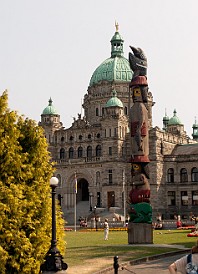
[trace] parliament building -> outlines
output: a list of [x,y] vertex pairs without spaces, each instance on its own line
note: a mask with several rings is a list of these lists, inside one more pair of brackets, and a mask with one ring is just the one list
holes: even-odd
[[[129,88],[129,84],[133,75],[128,59],[124,57],[123,50],[124,41],[119,32],[117,25],[116,30],[111,40],[111,56],[101,63],[92,74],[82,105],[85,114],[78,114],[69,128],[65,128],[51,98],[48,105],[44,108],[39,125],[43,127],[53,162],[56,168],[55,174],[59,180],[59,185],[57,189],[57,196],[66,220],[69,224],[73,224],[75,207],[77,210],[77,219],[81,216],[88,218],[93,211],[99,216],[106,212],[114,212],[127,218],[127,207],[128,195],[132,187],[131,178],[131,164],[129,160],[131,156],[129,117],[129,112],[133,103]],[[173,219],[175,215],[179,215],[184,219],[188,219],[193,215],[198,216],[198,125],[195,121],[192,127],[192,137],[187,136],[184,126],[178,117],[175,109],[170,119],[166,113],[163,119],[163,128],[161,129],[152,124],[152,108],[154,104],[152,92],[150,90],[146,106],[148,111],[149,125],[149,168],[150,172],[151,202],[153,213],[153,219],[160,215],[164,219]]]

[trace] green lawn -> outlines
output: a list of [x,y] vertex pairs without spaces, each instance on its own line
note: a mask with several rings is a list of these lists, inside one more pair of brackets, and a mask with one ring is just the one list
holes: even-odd
[[[119,261],[121,262],[128,261],[139,258],[156,254],[172,251],[176,249],[162,247],[158,247],[138,246],[128,245],[128,238],[127,231],[110,231],[108,241],[104,241],[104,236],[103,231],[90,231],[86,232],[85,230],[81,231],[80,230],[75,232],[73,231],[65,232],[65,234],[67,245],[65,257],[65,260],[70,266],[79,265],[91,259],[98,258],[119,256]],[[171,230],[154,230],[154,244],[169,244],[173,245],[177,244],[183,245],[186,247],[190,247],[195,244],[197,238],[187,237],[189,231]]]

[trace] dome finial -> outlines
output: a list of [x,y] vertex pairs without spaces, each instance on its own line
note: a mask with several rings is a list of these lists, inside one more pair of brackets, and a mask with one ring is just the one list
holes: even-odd
[[112,92],[112,97],[116,97],[117,95],[117,93],[115,89],[113,89]]
[[118,22],[115,21],[116,32],[118,32],[119,28],[119,26]]
[[53,102],[51,98],[51,96],[49,100],[48,103],[49,101],[49,106],[52,106],[52,102]]

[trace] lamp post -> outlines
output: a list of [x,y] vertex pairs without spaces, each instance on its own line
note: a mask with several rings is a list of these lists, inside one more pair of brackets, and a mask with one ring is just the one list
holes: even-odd
[[94,206],[94,214],[96,226],[96,231],[98,231],[98,218],[96,214],[96,206]]
[[[54,177],[53,176],[50,180],[50,184],[52,191],[52,233],[51,246],[45,257],[45,262],[41,265],[41,269],[42,273],[53,271],[56,273],[59,271],[66,270],[68,267],[68,265],[62,261],[63,257],[58,249],[56,245],[57,244],[56,235],[56,207],[55,202],[56,188],[58,185],[58,178]],[[59,272],[62,273],[64,272]]]
[[123,211],[124,219],[124,224],[126,224],[126,196],[125,181],[125,171],[124,169],[122,174],[123,178],[123,205],[124,213]]
[[90,200],[90,212],[92,212],[92,200],[93,194],[91,193],[89,194]]

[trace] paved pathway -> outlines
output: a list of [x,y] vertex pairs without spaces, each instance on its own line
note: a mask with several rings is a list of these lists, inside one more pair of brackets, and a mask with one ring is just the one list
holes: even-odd
[[[152,273],[161,274],[169,274],[168,267],[171,263],[180,258],[186,254],[189,253],[189,250],[183,251],[182,250],[177,252],[186,252],[184,253],[178,254],[176,253],[171,256],[167,256],[165,255],[159,259],[150,260],[146,262],[144,262],[134,265],[129,265],[131,264],[124,265],[123,270],[122,267],[119,267],[118,274],[131,274],[129,273],[138,274],[154,274]],[[110,274],[114,274],[114,270],[110,270],[110,271],[102,272],[100,273]],[[182,246],[176,246],[182,249]]]
[[[174,261],[182,256],[180,253],[179,255],[178,255],[167,257],[152,261],[137,265],[131,266],[126,266],[124,270],[119,269],[118,273],[121,274],[128,274],[132,273],[139,274],[152,274],[154,273],[159,274],[163,273],[164,274],[169,274],[168,267]],[[130,271],[134,271],[132,272],[128,272]],[[127,268],[129,271],[126,270]],[[111,273],[115,273],[113,272],[111,272]],[[110,274],[110,272],[109,273]]]
[[[169,274],[168,267],[169,265],[177,259],[181,257],[183,255],[174,255],[176,256],[172,256],[163,258],[156,260],[151,261],[136,265],[131,266],[131,265],[124,266],[124,269],[119,268],[118,273],[121,274],[131,274],[129,273],[138,274],[154,274],[152,273],[161,274]],[[114,270],[110,270],[112,271],[105,272],[105,274],[113,274],[114,272]]]

